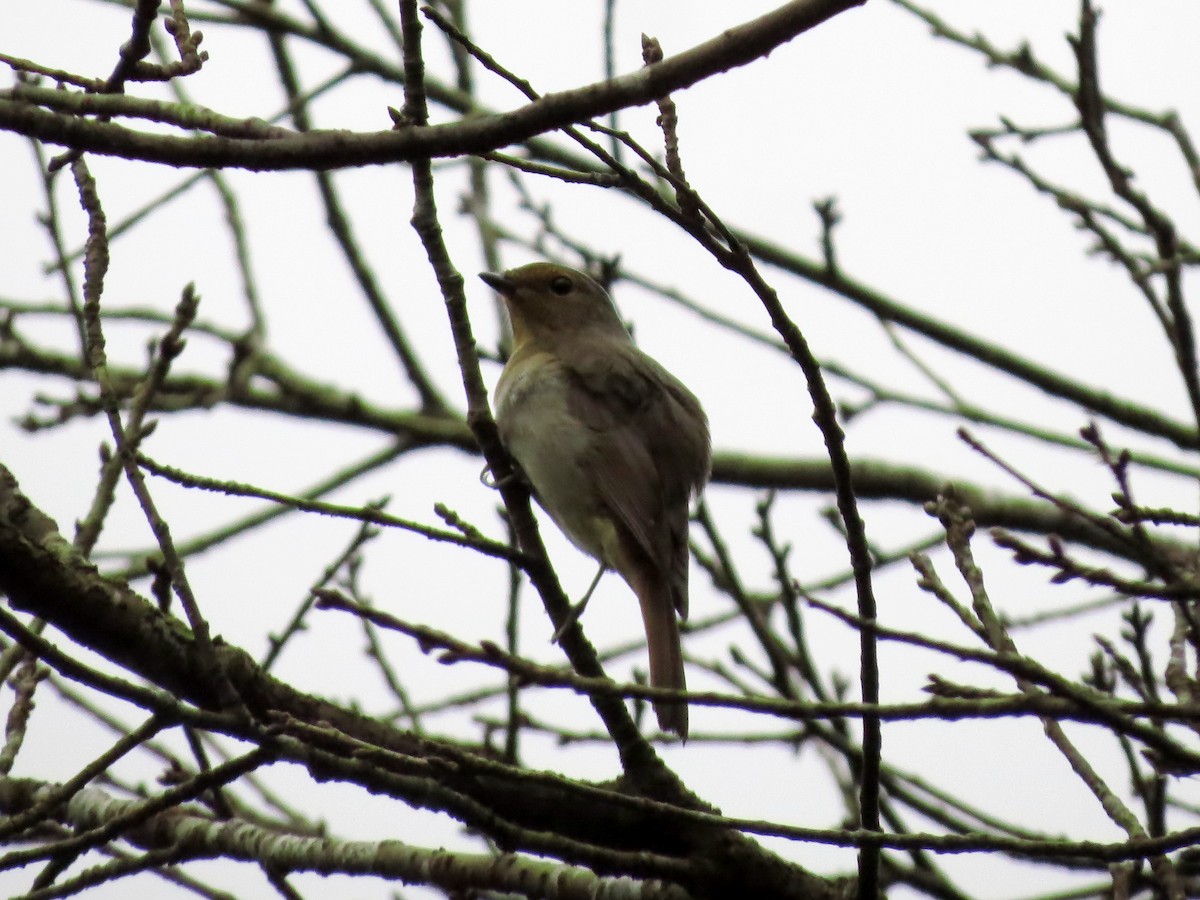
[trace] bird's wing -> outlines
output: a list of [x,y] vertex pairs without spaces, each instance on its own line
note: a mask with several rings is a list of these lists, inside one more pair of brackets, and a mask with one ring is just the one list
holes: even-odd
[[656,362],[629,345],[614,353],[613,347],[596,347],[572,354],[564,368],[577,389],[569,392],[571,415],[593,431],[593,458],[589,460],[600,498],[654,569],[672,584],[673,605],[686,616],[687,536],[687,507],[690,494],[702,487],[708,475],[709,443],[707,423],[697,400],[682,384]]

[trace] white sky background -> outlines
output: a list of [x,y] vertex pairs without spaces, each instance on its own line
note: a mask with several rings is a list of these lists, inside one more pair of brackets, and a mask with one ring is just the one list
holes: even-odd
[[[836,233],[841,267],[854,278],[1027,356],[1187,420],[1185,397],[1168,349],[1144,304],[1112,265],[1080,254],[1089,240],[1013,174],[981,164],[966,129],[996,125],[1001,113],[1024,125],[1058,126],[1076,118],[1065,99],[928,35],[926,27],[884,0],[872,0],[750,65],[676,95],[684,164],[693,185],[726,221],[815,257],[820,233],[811,201],[834,194],[845,220]],[[294,364],[387,407],[409,407],[413,398],[326,232],[309,175],[235,173],[267,317],[270,348]],[[642,346],[690,385],[709,410],[716,449],[811,458],[824,452],[798,369],[627,285],[615,297]],[[941,779],[991,810],[1042,830],[1111,841],[1120,837],[1033,724],[920,724],[885,728],[885,761]],[[214,632],[258,655],[355,530],[353,524],[292,515],[260,534],[197,559],[188,570]],[[164,419],[146,452],[186,470],[294,492],[384,445],[381,437],[225,411]],[[228,238],[210,189],[204,186],[113,244],[105,303],[171,308],[189,280],[202,296],[200,318],[237,327],[247,324]],[[564,230],[713,309],[765,331],[768,321],[752,294],[694,245],[613,192],[528,181]],[[409,171],[376,167],[337,175],[358,237],[414,345],[449,398],[463,404],[443,305],[412,228]],[[370,548],[363,583],[382,608],[474,640],[503,640],[504,567],[391,531]],[[1184,0],[1112,0],[1101,18],[1102,87],[1113,97],[1154,110],[1178,109],[1187,125],[1200,128],[1195,48],[1200,9]],[[816,758],[772,750],[713,748],[697,743],[662,751],[686,782],[727,814],[835,828],[842,811]],[[541,91],[571,88],[602,78],[601,4],[517,1],[471,8],[473,38]],[[28,437],[11,423],[49,383],[0,372],[0,455],[30,497],[68,531],[89,503],[103,423],[96,419]],[[93,2],[0,2],[0,50],[88,74],[107,74],[128,31],[128,12]],[[437,524],[431,505],[443,500],[494,536],[501,533],[475,457],[426,451],[353,484],[331,499],[357,505],[390,493],[392,513]],[[894,351],[873,318],[818,290],[770,269],[766,272],[816,351],[893,386],[929,395],[929,385]],[[27,142],[0,137],[0,296],[30,300],[60,296],[60,282],[42,272],[52,250],[34,218],[45,206]],[[952,420],[882,409],[855,421],[848,438],[851,455],[908,462],[1017,493],[1017,487],[955,439]],[[386,711],[391,700],[362,659],[361,632],[346,618],[323,612],[284,655],[277,673],[300,687]],[[1070,75],[1074,64],[1063,34],[1074,29],[1078,4],[1057,0],[944,0],[929,5],[963,31],[980,31],[1004,49],[1026,38],[1041,60]],[[271,116],[282,103],[261,41],[204,24],[209,63],[185,85],[196,101],[229,115]],[[618,73],[640,66],[639,33],[657,36],[669,56],[774,6],[769,3],[626,2],[618,5]],[[915,337],[909,344],[970,400],[1068,432],[1085,423],[1078,413]],[[455,825],[428,815],[397,821],[395,805],[324,785],[326,818],[340,837],[464,845]],[[1113,146],[1186,233],[1197,226],[1195,195],[1164,137],[1112,122]],[[1112,487],[1098,465],[1015,438],[980,431],[990,444],[1040,479],[1105,509]],[[103,749],[109,737],[40,711],[15,774],[59,778]],[[793,544],[797,575],[814,580],[846,568],[845,546],[813,513],[828,497],[781,500],[777,527]],[[110,224],[187,173],[90,157]],[[996,604],[1017,615],[1075,596],[1033,572],[1015,570],[982,539],[976,543]],[[357,78],[315,105],[318,126],[384,130],[396,92]],[[883,620],[967,643],[959,628],[897,569],[876,584]],[[944,861],[983,897],[1012,897],[1074,883],[1029,866],[1022,885],[1012,863],[972,855]],[[152,482],[177,537],[188,538],[259,507]],[[882,663],[884,700],[915,699],[929,670],[1008,689],[994,678],[884,645]],[[751,586],[769,586],[765,555],[746,538],[755,498],[717,487],[708,494]],[[635,604],[623,582],[606,577],[583,623],[601,648],[641,632]],[[1113,616],[1100,616],[1017,643],[1073,675],[1091,653],[1090,628],[1116,635]],[[440,667],[400,640],[390,644],[417,699],[439,698],[479,681],[478,669]],[[615,755],[525,740],[527,763],[597,780],[615,775]],[[1101,180],[1078,135],[1024,151],[1050,175],[1093,190]],[[481,268],[474,228],[455,212],[462,166],[438,183],[443,225],[457,266],[466,275]],[[932,530],[909,508],[865,505],[871,539],[887,549]],[[813,617],[820,665],[854,676],[858,639],[844,629]],[[548,525],[544,532],[568,594],[584,591],[594,568]],[[124,496],[101,541],[109,551],[150,544],[141,515]],[[524,652],[547,663],[562,660],[536,597],[526,593]],[[362,3],[338,4],[339,26],[393,59],[397,55]],[[776,841],[782,852],[823,873],[849,870],[849,853]],[[1195,506],[1195,488],[1161,477],[1138,482],[1145,504]],[[530,693],[530,709],[549,718],[566,709],[581,728],[598,724],[582,699]],[[473,322],[482,346],[495,346],[491,292],[469,277]],[[494,200],[502,221],[527,235],[535,227],[494,172]],[[138,363],[149,331],[109,327],[112,356]],[[337,69],[328,53],[292,43],[308,86]],[[221,372],[225,358],[196,336],[177,368]],[[728,629],[687,645],[697,656],[724,657],[748,636]],[[693,708],[695,732],[775,723]],[[700,619],[727,607],[694,569],[691,610]],[[69,179],[60,179],[59,203],[73,242],[86,231]],[[621,124],[657,151],[653,110],[626,112]],[[482,93],[497,110],[520,105],[516,92],[479,71]],[[271,894],[242,867],[233,881],[214,868],[213,879],[248,897]],[[93,896],[168,896],[162,885],[142,878]],[[1124,767],[1105,743],[1096,760],[1122,790]],[[366,887],[299,877],[308,896]],[[433,77],[444,77],[440,36],[426,29]],[[0,894],[26,888],[30,873],[0,873]],[[298,771],[277,771],[291,792],[315,790]],[[60,324],[21,322],[32,335],[69,334]],[[465,723],[434,718],[430,728],[466,736]],[[694,671],[693,688],[722,687]],[[611,667],[626,678],[639,655]],[[833,381],[839,400],[862,396]],[[510,248],[508,265],[529,258]]]

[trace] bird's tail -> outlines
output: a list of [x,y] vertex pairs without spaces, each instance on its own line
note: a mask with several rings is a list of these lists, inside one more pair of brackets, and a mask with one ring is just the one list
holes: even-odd
[[[650,685],[654,687],[686,690],[685,677],[679,630],[670,586],[667,578],[641,578],[633,585],[641,607],[649,654]],[[685,701],[654,701],[653,705],[661,730],[677,733],[681,738],[686,739],[688,734],[688,709]]]

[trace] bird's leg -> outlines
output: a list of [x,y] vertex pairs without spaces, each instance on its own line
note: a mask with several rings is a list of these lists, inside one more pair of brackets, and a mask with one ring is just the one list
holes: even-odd
[[576,604],[570,607],[569,613],[561,625],[557,628],[552,637],[552,643],[558,643],[566,632],[578,621],[606,569],[602,563],[583,598]]

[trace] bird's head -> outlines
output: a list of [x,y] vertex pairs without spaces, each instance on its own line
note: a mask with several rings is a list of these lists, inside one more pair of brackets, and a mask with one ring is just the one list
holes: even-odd
[[499,273],[480,273],[481,279],[504,297],[513,327],[514,341],[517,348],[529,341],[548,345],[578,337],[628,340],[628,335],[608,294],[600,284],[584,273],[557,264],[538,262]]

